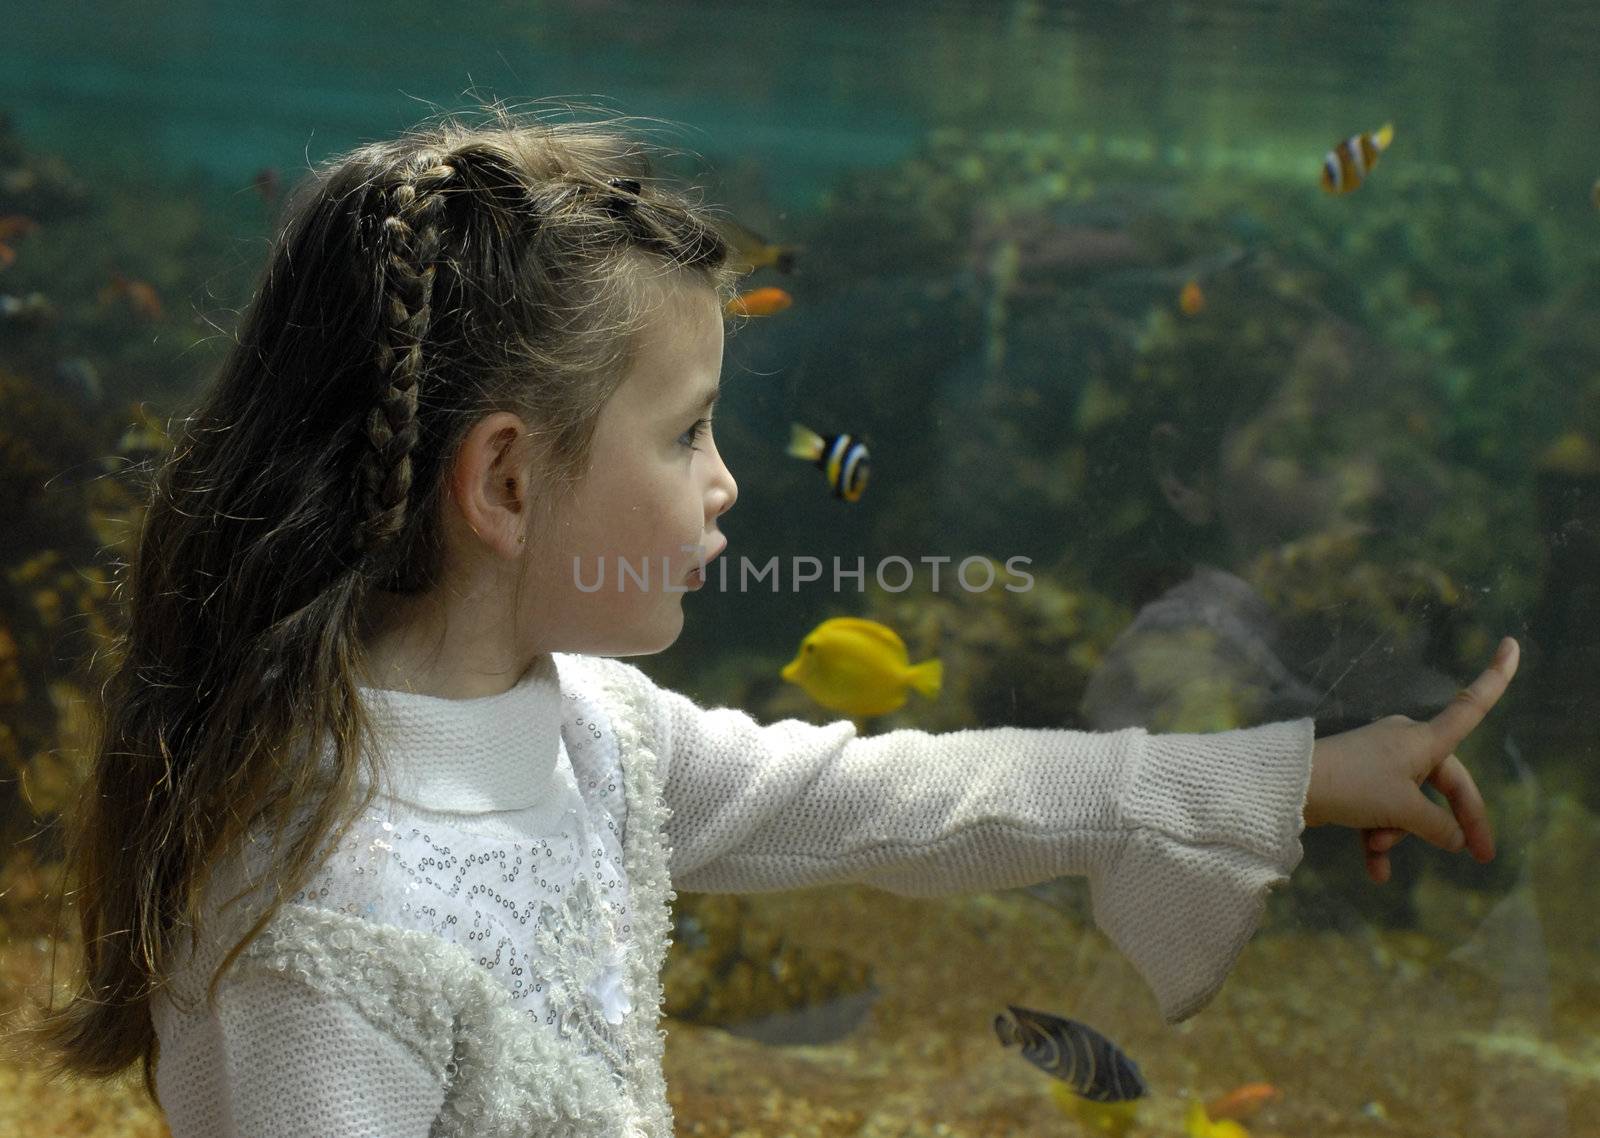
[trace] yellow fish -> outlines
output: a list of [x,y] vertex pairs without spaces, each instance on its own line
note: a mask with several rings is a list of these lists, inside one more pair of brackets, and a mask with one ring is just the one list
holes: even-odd
[[1123,1138],[1133,1126],[1137,1115],[1138,1099],[1109,1103],[1096,1102],[1074,1093],[1068,1085],[1059,1081],[1053,1081],[1050,1088],[1052,1097],[1060,1109],[1092,1133],[1105,1135],[1109,1138]]
[[1209,1118],[1204,1105],[1197,1099],[1191,1101],[1186,1121],[1186,1138],[1250,1138],[1249,1133],[1240,1123],[1227,1119],[1214,1121]]
[[855,718],[883,715],[898,709],[905,703],[912,688],[929,699],[937,697],[942,685],[942,663],[936,658],[911,666],[905,642],[889,627],[867,619],[844,617],[824,621],[805,638],[794,660],[781,670],[782,678],[803,688],[817,703]]
[[730,247],[729,265],[738,275],[745,275],[763,267],[771,267],[784,274],[792,274],[796,257],[802,251],[799,246],[775,244],[748,228],[730,219],[720,223],[718,227]]

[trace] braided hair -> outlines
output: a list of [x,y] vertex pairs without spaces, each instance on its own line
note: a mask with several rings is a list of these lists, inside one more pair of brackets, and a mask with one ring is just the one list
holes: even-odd
[[[546,140],[550,170],[542,177],[530,177],[527,135],[515,147],[497,146],[480,137],[460,137],[453,146],[421,147],[397,161],[392,184],[373,190],[379,214],[373,248],[379,292],[374,354],[379,393],[361,426],[366,445],[356,465],[360,495],[352,546],[388,590],[405,593],[423,590],[437,567],[437,534],[407,530],[414,515],[413,486],[426,463],[414,453],[427,434],[419,423],[424,385],[466,392],[474,370],[487,378],[506,371],[507,358],[494,359],[494,332],[522,332],[527,374],[544,372],[544,392],[526,394],[541,406],[522,407],[536,422],[569,421],[574,430],[551,441],[574,470],[599,407],[625,368],[621,355],[644,315],[636,279],[645,271],[692,271],[724,293],[732,291],[727,246],[718,229],[680,196],[645,185],[637,155],[622,155],[617,175]],[[553,406],[563,380],[581,390],[585,373],[589,395],[581,410]],[[453,442],[436,430],[435,458]],[[456,249],[476,250],[479,259],[454,254]],[[453,410],[476,419],[462,400]],[[448,416],[448,398],[433,401]]]
[[399,182],[382,196],[386,211],[381,224],[380,271],[384,289],[383,320],[376,351],[376,365],[385,384],[364,425],[370,449],[360,460],[358,478],[362,493],[355,547],[360,552],[378,547],[401,531],[412,481],[411,454],[418,440],[417,396],[440,247],[445,188],[456,178],[456,169],[438,156],[423,152],[407,163]]
[[363,636],[375,591],[426,592],[442,578],[441,508],[452,458],[469,429],[486,414],[508,409],[530,426],[541,473],[570,484],[585,472],[599,411],[624,376],[657,295],[645,282],[680,278],[732,294],[728,248],[709,210],[651,174],[650,149],[622,122],[517,115],[493,105],[481,117],[449,116],[327,161],[296,189],[234,345],[159,469],[124,582],[128,626],[109,650],[86,782],[65,827],[82,965],[73,997],[16,1037],[56,1071],[107,1077],[141,1058],[152,1095],[155,1048],[149,1002],[167,983],[181,932],[198,938],[205,884],[257,832],[272,835],[271,854],[250,885],[264,905],[214,973],[212,985],[366,808],[382,778],[379,741],[358,692],[367,670]]

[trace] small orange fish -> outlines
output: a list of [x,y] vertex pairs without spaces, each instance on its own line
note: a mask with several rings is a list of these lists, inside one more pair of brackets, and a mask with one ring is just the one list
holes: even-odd
[[1386,124],[1375,132],[1359,133],[1339,142],[1325,155],[1321,177],[1322,188],[1330,194],[1344,194],[1358,189],[1393,140],[1393,124]]
[[793,302],[791,295],[781,288],[773,287],[764,287],[743,293],[728,301],[724,308],[725,315],[768,316],[789,308]]
[[154,287],[147,282],[129,278],[119,272],[112,272],[109,284],[100,291],[99,300],[105,306],[113,303],[122,298],[135,312],[146,320],[159,321],[164,318],[164,307]]
[[1205,1107],[1206,1113],[1212,1120],[1229,1119],[1246,1119],[1254,1115],[1268,1102],[1281,1097],[1281,1092],[1271,1084],[1262,1082],[1244,1084],[1212,1100]]
[[1186,316],[1191,317],[1199,315],[1204,309],[1206,305],[1206,297],[1197,280],[1191,279],[1183,287],[1180,293],[1179,302],[1180,311]]

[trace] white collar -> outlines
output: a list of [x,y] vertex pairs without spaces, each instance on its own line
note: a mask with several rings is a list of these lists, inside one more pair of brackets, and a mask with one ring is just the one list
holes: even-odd
[[362,686],[359,690],[381,738],[386,771],[393,797],[434,811],[469,813],[523,809],[543,799],[559,755],[562,706],[559,678],[552,658],[541,655],[508,691],[490,696],[454,699]]

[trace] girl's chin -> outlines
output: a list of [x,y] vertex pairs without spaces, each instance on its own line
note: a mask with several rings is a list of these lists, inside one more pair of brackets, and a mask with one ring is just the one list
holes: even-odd
[[[685,620],[680,601],[675,600],[661,606],[647,627],[639,629],[637,634],[627,638],[634,645],[626,651],[614,653],[618,655],[647,655],[662,652],[674,644],[683,631]],[[674,596],[681,598],[681,593]]]

